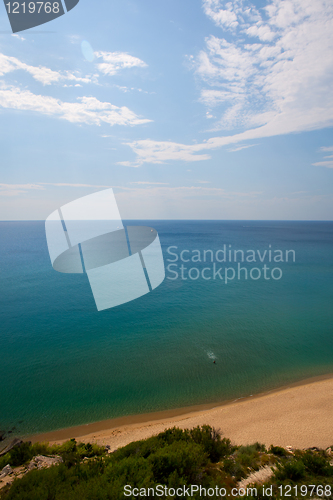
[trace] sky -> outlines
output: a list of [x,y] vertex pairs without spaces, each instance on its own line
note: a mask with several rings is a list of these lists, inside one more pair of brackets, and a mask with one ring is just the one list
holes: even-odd
[[333,4],[331,0],[232,0],[114,0],[80,0],[78,5],[64,16],[38,27],[12,35],[4,4],[0,6],[0,220],[42,220],[65,203],[99,190],[113,187],[122,219],[333,220]]

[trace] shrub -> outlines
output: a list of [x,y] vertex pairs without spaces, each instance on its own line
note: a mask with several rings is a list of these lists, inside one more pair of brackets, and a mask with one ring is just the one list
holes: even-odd
[[177,476],[186,478],[189,483],[195,483],[200,470],[207,461],[207,454],[203,450],[201,446],[195,443],[178,441],[158,450],[147,459],[151,465],[155,482],[157,483],[168,484],[168,480],[172,473],[177,472]]
[[258,452],[266,452],[266,448],[265,444],[262,444],[258,442],[257,442],[252,445],[253,446],[254,446]]
[[292,461],[287,461],[282,464],[277,463],[277,469],[275,472],[275,477],[279,480],[283,481],[287,479],[293,481],[297,481],[301,479],[305,476],[305,467],[304,463],[300,460],[290,460]]
[[236,452],[235,457],[236,461],[240,463],[244,467],[250,468],[256,470],[260,467],[261,463],[261,458],[260,453],[265,450],[265,446],[257,442],[252,445],[240,446]]
[[223,461],[223,465],[225,472],[229,474],[234,477],[238,481],[245,477],[247,474],[247,472],[242,465],[234,460],[228,458]]
[[283,448],[278,446],[275,446],[271,445],[269,449],[269,452],[275,455],[280,457],[284,457],[289,455],[287,451]]
[[8,463],[9,465],[10,459],[10,454],[8,453],[4,455],[5,456],[0,457],[0,472]]
[[28,461],[32,459],[33,455],[31,444],[27,442],[24,442],[17,446],[16,446],[10,450],[9,454],[10,458],[9,462],[11,466],[19,466],[24,464]]
[[303,457],[302,460],[307,470],[311,474],[325,476],[332,475],[333,468],[325,457],[321,455],[307,452]]
[[230,440],[226,438],[222,438],[220,432],[211,427],[207,425],[205,425],[200,428],[199,426],[189,431],[191,437],[194,442],[201,445],[208,456],[212,462],[218,462],[222,458],[229,455],[233,452],[233,448]]
[[191,430],[183,430],[175,427],[162,432],[156,436],[149,439],[131,443],[113,454],[119,459],[134,454],[147,458],[153,453],[161,448],[174,443],[191,442],[200,445],[211,461],[216,462],[222,458],[232,453],[235,448],[232,447],[229,439],[222,438],[220,432],[207,425],[201,427],[199,426]]
[[[14,480],[13,484],[0,490],[0,500],[124,500],[124,487],[127,483],[136,488],[152,488],[159,484],[176,489],[184,485],[195,484],[208,488],[218,485],[227,489],[226,496],[230,496],[231,490],[239,481],[250,473],[249,467],[255,468],[259,464],[272,460],[272,455],[264,452],[264,446],[258,443],[251,445],[236,447],[231,446],[230,441],[221,437],[220,433],[208,426],[202,426],[191,430],[171,429],[151,438],[133,443],[106,456],[103,448],[93,444],[78,443],[74,440],[69,441],[60,446],[49,446],[45,444],[25,445],[3,457],[6,465],[11,460],[21,462],[31,455],[41,454],[45,455],[58,454],[64,458],[65,462],[48,469],[29,471],[21,480]],[[292,483],[301,480],[301,484],[328,484],[333,486],[333,470],[324,451],[312,450],[307,451],[295,450],[293,457],[283,455],[284,448],[271,447],[280,458],[277,462],[277,469],[273,478],[266,485],[273,484],[274,496],[278,491],[276,482]],[[265,495],[258,490],[260,500],[266,500]],[[197,499],[199,495],[194,495],[193,500]],[[89,460],[81,460],[89,456]]]
[[157,436],[158,438],[168,444],[171,444],[176,441],[185,440],[189,440],[189,431],[187,430],[183,430],[179,428],[175,427],[173,427],[162,432]]

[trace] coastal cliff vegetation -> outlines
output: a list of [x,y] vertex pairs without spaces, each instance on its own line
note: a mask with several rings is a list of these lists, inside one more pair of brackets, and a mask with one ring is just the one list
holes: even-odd
[[[245,494],[240,497],[252,496],[246,486],[257,486],[257,499],[282,497],[286,492],[285,485],[291,485],[289,498],[332,498],[333,482],[332,449],[322,450],[316,449],[301,450],[272,446],[268,449],[259,443],[241,446],[234,445],[218,431],[207,425],[190,429],[171,428],[151,438],[131,443],[111,453],[108,449],[94,444],[77,443],[74,438],[61,445],[36,444],[22,443],[0,458],[0,478],[3,467],[11,480],[4,486],[0,485],[0,500],[114,500],[140,497],[134,494],[124,495],[124,487],[128,485],[143,492],[160,485],[175,489],[192,485],[200,485],[204,488],[224,488],[228,496],[233,488],[243,487]],[[303,495],[297,487],[310,484],[321,488]],[[185,498],[184,497],[162,495],[157,498]],[[191,497],[200,498],[199,491]],[[265,472],[260,481],[260,470]],[[221,498],[218,494],[209,498]],[[149,492],[146,497],[154,498]]]

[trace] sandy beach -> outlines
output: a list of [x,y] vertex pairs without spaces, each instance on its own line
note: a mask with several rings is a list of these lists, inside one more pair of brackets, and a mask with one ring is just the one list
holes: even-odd
[[33,436],[28,438],[33,442],[47,441],[51,443],[59,443],[72,437],[84,442],[93,442],[102,445],[109,445],[111,451],[134,441],[147,438],[160,432],[169,427],[191,428],[200,425],[208,424],[218,429],[235,444],[248,444],[258,441],[268,445],[290,446],[300,448],[316,447],[325,448],[333,445],[333,374],[320,379],[310,379],[299,384],[207,409],[200,407],[188,409],[176,410],[109,420]]

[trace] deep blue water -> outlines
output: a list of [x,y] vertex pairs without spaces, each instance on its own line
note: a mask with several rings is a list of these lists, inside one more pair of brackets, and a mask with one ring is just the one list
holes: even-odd
[[[333,222],[223,221],[143,221],[158,230],[163,249],[166,267],[174,258],[166,251],[171,245],[179,258],[181,250],[190,250],[183,256],[187,258],[197,249],[203,258],[203,250],[235,249],[260,251],[262,256],[265,250],[295,250],[296,261],[283,262],[245,263],[242,267],[279,267],[283,274],[281,279],[234,279],[227,283],[219,279],[170,279],[176,276],[167,270],[165,281],[154,291],[134,301],[112,309],[97,312],[86,275],[61,274],[53,270],[48,255],[43,222],[0,222],[0,429],[15,429],[16,434],[36,433],[120,416],[232,399],[249,395],[312,376],[333,372]],[[180,264],[198,269],[191,272],[194,277],[206,266],[205,276],[212,276],[212,262],[178,263],[171,269],[179,271]],[[237,263],[220,263],[213,259],[217,267],[237,267]]]

